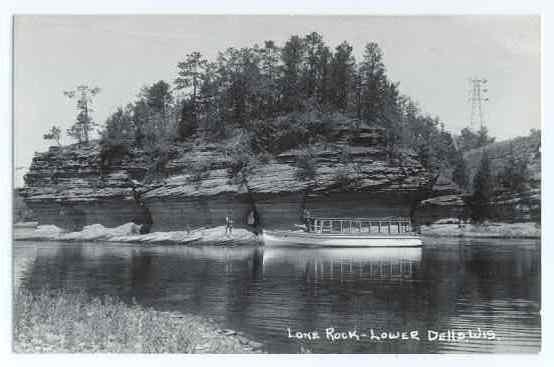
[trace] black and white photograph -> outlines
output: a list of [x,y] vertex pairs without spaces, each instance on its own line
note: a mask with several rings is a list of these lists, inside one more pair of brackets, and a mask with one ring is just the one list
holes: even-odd
[[17,354],[56,353],[356,354],[538,354],[542,351],[541,278],[541,15],[353,15],[169,14],[14,15],[12,38],[13,147],[12,224],[12,351]]

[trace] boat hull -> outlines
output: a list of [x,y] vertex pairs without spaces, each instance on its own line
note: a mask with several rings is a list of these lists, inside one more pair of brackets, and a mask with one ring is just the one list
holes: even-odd
[[265,246],[299,246],[322,247],[419,247],[424,244],[419,237],[414,235],[362,235],[337,233],[337,234],[297,232],[295,231],[268,231],[264,230],[262,236],[263,242]]

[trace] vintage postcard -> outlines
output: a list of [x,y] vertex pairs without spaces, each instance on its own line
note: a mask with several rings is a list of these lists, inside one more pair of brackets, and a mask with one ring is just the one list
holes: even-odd
[[13,126],[14,137],[13,237],[13,351],[17,353],[77,352],[82,353],[363,353],[537,353],[541,351],[541,16],[492,15],[452,16],[282,15],[16,15],[13,19]]

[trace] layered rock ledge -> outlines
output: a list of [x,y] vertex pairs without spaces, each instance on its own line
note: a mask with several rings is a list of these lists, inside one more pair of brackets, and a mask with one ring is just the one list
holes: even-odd
[[[102,161],[100,148],[96,145],[84,146],[51,147],[48,152],[35,154],[25,185],[20,192],[26,203],[35,213],[41,225],[53,225],[71,231],[80,231],[86,226],[98,224],[108,227],[116,227],[129,222],[143,224],[145,211],[150,219],[149,231],[191,231],[198,228],[223,226],[226,216],[231,216],[236,226],[243,226],[254,231],[262,226],[269,228],[292,228],[301,223],[302,210],[307,208],[318,216],[380,217],[385,216],[411,216],[417,202],[425,198],[432,184],[433,179],[409,151],[401,152],[391,159],[382,146],[355,145],[343,142],[313,145],[308,149],[287,151],[263,162],[254,162],[238,171],[234,169],[237,162],[223,146],[211,145],[176,144],[169,147],[169,156],[164,167],[165,176],[152,180],[147,178],[152,166],[151,157],[144,151],[133,149],[125,156],[110,160],[109,165]],[[256,225],[248,227],[248,218],[254,212],[256,217]]]

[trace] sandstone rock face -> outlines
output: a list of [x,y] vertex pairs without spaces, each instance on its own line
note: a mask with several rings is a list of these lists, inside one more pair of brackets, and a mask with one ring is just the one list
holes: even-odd
[[145,192],[142,197],[153,218],[153,231],[181,230],[224,225],[226,216],[231,216],[235,225],[246,225],[246,218],[253,207],[246,185],[237,178],[233,178],[229,171],[231,160],[215,145],[204,146],[192,146],[187,149],[181,150],[176,157],[168,162],[167,167],[172,174],[160,183],[158,187]]
[[133,197],[132,173],[139,175],[144,174],[145,168],[140,166],[140,162],[134,162],[129,159],[113,163],[109,170],[103,170],[99,161],[100,151],[97,145],[82,147],[71,146],[65,147],[51,147],[48,152],[36,154],[32,162],[29,172],[25,177],[26,185],[20,192],[26,203],[33,210],[41,224],[52,224],[71,230],[79,230],[88,225],[98,223],[109,227],[113,227],[131,221],[137,214],[138,206]]
[[507,222],[522,222],[527,221],[540,222],[541,202],[541,144],[540,135],[536,134],[525,137],[519,137],[509,140],[491,144],[483,148],[472,150],[464,154],[470,177],[471,178],[476,174],[484,149],[486,151],[490,160],[491,171],[493,175],[500,173],[506,166],[511,156],[517,160],[523,160],[527,162],[528,180],[528,188],[524,192],[516,193],[497,193],[496,197],[490,203],[492,216],[495,220]]
[[456,219],[461,218],[467,218],[469,215],[469,209],[461,194],[452,194],[448,195],[437,196],[420,202],[415,212],[416,224],[430,224],[446,218],[452,218]]
[[307,153],[294,150],[279,155],[276,160],[254,169],[248,177],[247,184],[264,227],[269,228],[294,228],[295,224],[301,224],[301,215],[305,207],[315,216],[328,217],[370,217],[409,216],[416,202],[425,196],[432,182],[429,173],[406,151],[396,160],[388,160],[382,148],[355,146],[343,144],[331,144],[312,147],[309,153],[309,164],[312,168],[310,176],[306,177],[305,166],[299,163]]
[[[495,196],[489,203],[489,215],[491,219],[500,222],[510,223],[523,222],[540,222],[541,214],[541,197],[540,190],[536,189],[531,189],[527,191],[519,193],[502,193]],[[446,218],[469,218],[471,210],[468,204],[470,198],[470,194],[467,193],[463,194],[456,194],[437,196],[421,201],[417,207],[414,215],[417,224],[430,224]]]
[[99,146],[51,148],[48,152],[36,154],[26,179],[26,185],[20,192],[26,202],[35,212],[41,224],[53,224],[69,230],[78,230],[87,225],[98,223],[108,227],[114,227],[134,220],[146,206],[152,218],[152,231],[178,231],[223,225],[227,214],[233,218],[235,227],[247,226],[247,217],[255,211],[258,224],[268,228],[292,228],[301,223],[301,213],[305,207],[313,211],[313,215],[335,217],[409,216],[418,201],[424,198],[432,182],[430,175],[409,152],[404,152],[394,159],[389,159],[381,146],[363,146],[342,143],[312,146],[306,163],[306,151],[292,150],[284,153],[267,162],[251,165],[238,173],[232,169],[234,163],[225,150],[216,145],[202,145],[182,144],[169,147],[170,157],[164,166],[167,177],[147,182],[144,178],[149,166],[150,157],[139,150],[134,150],[122,158],[111,162],[108,169],[102,166]]
[[496,196],[491,203],[491,212],[492,216],[495,220],[509,223],[522,222],[536,222],[540,223],[541,219],[541,193],[540,189],[531,189],[521,193],[506,193]]

